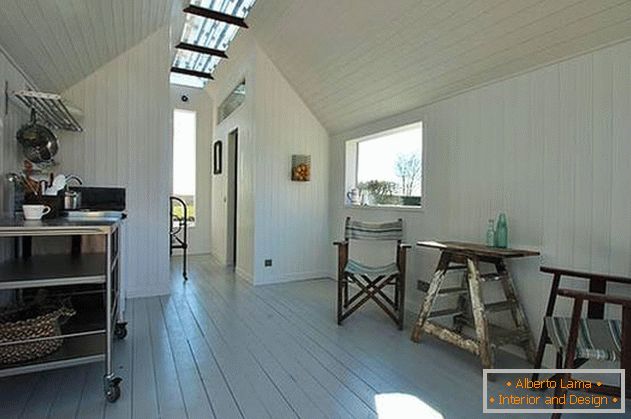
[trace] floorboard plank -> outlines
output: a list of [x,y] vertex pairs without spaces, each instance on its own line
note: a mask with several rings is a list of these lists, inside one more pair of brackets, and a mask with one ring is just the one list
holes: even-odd
[[147,349],[151,352],[154,365],[154,370],[156,381],[157,398],[159,406],[160,417],[166,419],[176,419],[188,417],[183,398],[183,394],[178,374],[174,362],[167,331],[164,326],[160,302],[156,299],[146,299],[146,309],[149,322],[150,347]]
[[103,417],[106,402],[104,396],[103,382],[104,370],[102,363],[93,363],[85,366],[85,381],[82,389],[80,401],[77,410],[77,418],[99,418]]
[[36,383],[43,378],[35,374],[25,374],[16,376],[4,378],[0,380],[0,394],[2,398],[0,405],[0,418],[14,419],[18,417],[23,410],[26,403],[34,390]]
[[48,419],[65,419],[74,417],[77,413],[82,392],[86,379],[87,369],[86,365],[75,368],[66,368],[62,370],[63,374],[61,378],[60,387],[55,399],[50,409]]
[[137,299],[133,305],[133,320],[135,324],[134,329],[135,332],[132,337],[133,341],[132,380],[131,386],[132,394],[132,418],[140,419],[143,418],[157,418],[160,414],[157,396],[155,366],[150,347],[149,322],[147,317],[146,304],[145,299]]
[[[371,406],[366,404],[334,374],[322,366],[318,359],[304,347],[297,342],[303,339],[294,339],[281,328],[280,317],[266,305],[259,305],[259,301],[246,293],[243,293],[244,300],[242,304],[235,305],[235,314],[240,316],[242,322],[249,325],[250,330],[257,335],[262,343],[266,343],[271,352],[282,354],[283,361],[293,360],[299,368],[307,374],[329,394],[322,402],[326,402],[329,396],[337,401],[339,406],[342,410],[342,415],[348,415],[358,417],[375,417],[375,412],[370,410]],[[209,301],[213,299],[213,295],[218,295],[222,294],[221,287],[213,287],[210,282],[194,285],[202,294],[198,301]],[[223,303],[227,304],[225,294]]]
[[[279,366],[284,369],[287,374],[295,386],[301,382],[304,378],[300,372],[291,371],[291,367],[287,368],[288,359],[285,357],[283,357],[284,361],[282,367],[280,362],[276,362],[274,368],[278,368]],[[259,351],[265,351],[264,357],[265,356],[268,358],[262,358],[261,364],[257,364],[257,368],[264,363],[270,366],[269,361],[271,356],[273,356],[269,348],[265,347],[261,341],[257,341],[256,346]],[[200,302],[191,299],[190,302],[191,306],[196,310],[197,315],[202,315],[204,308],[198,303]],[[234,330],[231,332],[233,336],[237,336],[243,333],[243,330],[239,331]],[[253,349],[253,343],[255,342],[251,341],[245,345],[249,345],[248,347]],[[301,406],[297,406],[293,408],[299,411],[304,408]],[[269,376],[276,375],[275,373],[271,373],[269,369],[267,371]],[[235,328],[239,329],[241,327],[234,325],[229,328]],[[221,319],[218,319],[216,315],[214,315],[215,321],[221,321]],[[215,314],[217,313],[217,310],[214,310]],[[252,336],[250,332],[247,333]],[[316,404],[312,405],[316,407]],[[323,413],[319,413],[318,416]],[[233,322],[235,320],[230,320]]]
[[[297,414],[302,417],[323,417],[324,415],[309,398],[307,394],[300,388],[296,386],[294,378],[284,369],[282,365],[249,331],[245,331],[240,327],[241,321],[232,315],[232,307],[227,310],[212,310],[212,320],[207,320],[207,326],[213,326],[217,331],[217,336],[228,336],[234,348],[242,348],[247,350],[249,355],[254,358],[256,365],[252,370],[263,375],[259,378],[264,385],[256,386],[259,390],[271,389],[281,392],[281,398],[291,405],[292,413]],[[289,411],[282,416],[287,417]],[[278,405],[283,408],[283,403]],[[205,318],[200,316],[201,321]],[[275,397],[274,391],[271,396]]]
[[[243,417],[235,400],[233,394],[215,357],[209,347],[196,321],[184,303],[180,302],[175,304],[177,316],[182,328],[187,334],[187,340],[199,370],[205,387],[208,393],[213,410],[217,418],[239,418]],[[176,298],[171,298],[168,303],[174,303],[178,301]]]
[[[444,410],[449,408],[450,403],[446,403],[452,395],[444,389],[458,387],[465,380],[482,384],[481,375],[473,369],[479,367],[474,358],[471,365],[463,364],[461,359],[464,354],[453,350],[454,360],[446,365],[437,366],[432,360],[431,356],[409,341],[407,331],[400,332],[385,317],[382,322],[375,322],[371,318],[356,314],[355,322],[349,322],[338,328],[332,316],[333,311],[329,311],[326,306],[318,307],[312,306],[310,301],[302,298],[293,289],[279,290],[275,288],[267,290],[269,299],[282,299],[303,322],[309,323],[319,330],[334,337],[341,344],[365,363],[397,386],[389,391],[415,395],[423,401],[442,413],[454,414]],[[477,394],[465,394],[458,398],[460,405],[481,411],[481,400]],[[313,284],[308,295],[317,295],[317,284]],[[432,377],[432,380],[421,380],[420,377]],[[452,352],[450,348],[442,348],[448,352]]]
[[181,327],[176,319],[171,306],[167,308],[167,301],[169,297],[162,297],[159,301],[165,327],[173,355],[176,368],[179,378],[187,413],[190,418],[207,418],[214,419],[215,416],[210,403],[209,397],[191,351]]
[[132,414],[132,385],[133,381],[132,377],[133,339],[136,329],[133,319],[133,310],[134,300],[129,300],[126,305],[125,317],[128,322],[127,328],[128,334],[126,338],[121,340],[115,338],[113,348],[113,361],[115,374],[124,380],[120,383],[121,393],[119,400],[114,403],[105,403],[105,419],[131,418]]
[[48,416],[52,405],[61,387],[64,374],[63,370],[46,371],[43,375],[43,379],[38,381],[34,388],[31,396],[25,404],[23,410],[19,416],[20,418],[29,419],[44,418]]
[[224,375],[226,381],[242,415],[247,418],[264,417],[271,417],[257,391],[249,380],[248,368],[239,361],[244,359],[241,352],[232,348],[224,341],[220,335],[214,334],[211,328],[205,321],[206,313],[201,310],[187,299],[187,304],[192,314],[204,332],[204,337]]

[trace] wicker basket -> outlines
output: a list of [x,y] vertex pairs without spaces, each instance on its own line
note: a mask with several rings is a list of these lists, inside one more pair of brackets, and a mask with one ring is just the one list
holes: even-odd
[[17,320],[25,317],[25,313],[32,315],[29,309],[16,309],[4,310],[0,315],[0,344],[11,342],[47,338],[49,339],[0,346],[0,364],[11,364],[24,362],[46,356],[58,350],[63,342],[62,338],[53,338],[61,335],[60,325],[62,321],[77,314],[74,309],[63,306],[52,311],[22,320]]

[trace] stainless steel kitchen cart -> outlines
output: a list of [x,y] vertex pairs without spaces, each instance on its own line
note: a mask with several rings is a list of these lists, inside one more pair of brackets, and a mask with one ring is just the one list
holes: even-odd
[[[75,310],[77,314],[61,327],[61,335],[52,338],[64,338],[60,349],[47,356],[24,363],[0,365],[0,377],[72,366],[95,362],[104,362],[104,392],[108,401],[113,402],[119,398],[121,378],[114,375],[113,362],[113,342],[115,338],[124,338],[127,332],[120,308],[120,251],[121,218],[102,218],[91,220],[74,220],[62,218],[30,222],[17,218],[0,218],[0,238],[15,246],[15,256],[0,263],[0,290],[14,290],[19,295],[40,288],[73,298],[86,298],[78,296],[93,295],[98,304]],[[69,237],[72,243],[72,253],[56,254],[32,252],[32,240],[37,237]],[[98,249],[88,254],[81,249],[81,241],[88,236],[101,237],[94,246]],[[0,345],[34,342],[42,338],[23,341],[5,342]]]

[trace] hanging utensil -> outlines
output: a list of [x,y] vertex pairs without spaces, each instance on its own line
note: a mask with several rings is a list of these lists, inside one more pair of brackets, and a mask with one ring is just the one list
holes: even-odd
[[37,163],[50,161],[58,151],[58,142],[56,137],[50,129],[43,125],[38,124],[36,118],[36,112],[34,108],[31,109],[31,119],[29,123],[21,127],[16,136],[19,143],[23,146],[23,150],[26,158],[31,161]]

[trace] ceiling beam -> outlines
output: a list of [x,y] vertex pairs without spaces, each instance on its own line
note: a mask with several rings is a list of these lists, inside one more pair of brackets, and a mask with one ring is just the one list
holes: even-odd
[[205,78],[210,80],[214,80],[214,79],[210,73],[206,73],[189,69],[176,67],[171,67],[171,72],[176,73],[188,75],[203,78]]
[[178,49],[186,50],[207,55],[216,56],[227,59],[228,57],[225,51],[217,50],[218,49],[209,48],[197,45],[183,42],[181,42],[175,46]]
[[183,11],[187,13],[199,16],[204,18],[216,20],[244,28],[248,28],[248,26],[243,18],[219,12],[209,9],[193,5],[190,5],[183,10]]

